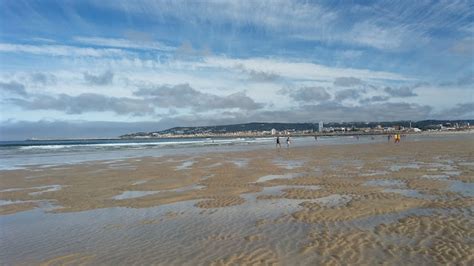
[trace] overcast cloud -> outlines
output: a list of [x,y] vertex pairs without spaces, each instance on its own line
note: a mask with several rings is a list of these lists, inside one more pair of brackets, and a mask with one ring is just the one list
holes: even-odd
[[93,85],[97,85],[99,86],[111,84],[113,80],[114,74],[114,73],[109,70],[101,74],[95,75],[87,73],[89,72],[84,73],[84,79],[88,84]]
[[401,98],[418,96],[417,95],[413,90],[415,89],[405,86],[402,87],[397,88],[389,87],[385,87],[384,90],[386,93],[393,97],[399,97]]
[[283,89],[278,92],[281,94],[287,95],[289,96],[296,101],[301,102],[321,102],[329,100],[331,96],[324,87],[304,87],[296,89],[289,88]]
[[350,87],[364,84],[363,81],[357,78],[351,77],[341,77],[335,79],[334,84],[335,86],[346,87]]
[[348,99],[352,100],[356,100],[360,97],[363,92],[364,91],[353,89],[347,89],[345,90],[344,90],[336,92],[335,99],[338,101],[342,101]]
[[143,87],[134,92],[135,96],[143,97],[150,100],[155,104],[161,107],[171,107],[184,108],[189,107],[199,111],[204,111],[216,109],[224,109],[237,108],[243,110],[255,110],[263,107],[263,104],[257,103],[243,92],[239,92],[224,96],[220,96],[208,93],[201,92],[193,88],[188,84],[178,84],[180,85],[170,86],[166,85],[160,86]]
[[105,112],[109,111],[118,114],[139,116],[140,115],[153,114],[154,110],[150,104],[140,99],[135,99],[123,97],[110,97],[93,93],[85,93],[77,96],[73,96],[62,94],[54,96],[42,95],[35,95],[26,99],[10,99],[10,102],[27,110],[53,110],[65,112],[67,114],[80,114],[90,112]]
[[14,81],[10,82],[0,82],[0,90],[1,90],[3,94],[10,95],[15,95],[26,96],[26,90],[24,85]]

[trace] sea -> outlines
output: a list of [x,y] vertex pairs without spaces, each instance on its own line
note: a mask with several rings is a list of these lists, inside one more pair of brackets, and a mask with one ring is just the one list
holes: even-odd
[[[0,170],[12,170],[35,166],[45,167],[101,160],[112,160],[142,157],[154,157],[188,155],[216,152],[223,152],[242,151],[260,149],[275,149],[276,137],[260,137],[254,138],[171,138],[149,139],[95,139],[73,140],[35,140],[13,141],[0,141]],[[316,141],[314,137],[291,137],[290,147],[329,145],[337,145],[365,143],[387,142],[387,135],[380,135],[376,136],[362,136],[358,138],[354,136],[320,136]],[[406,135],[412,141],[419,141],[443,138],[469,138],[469,134]],[[282,148],[287,148],[286,137],[280,137]]]

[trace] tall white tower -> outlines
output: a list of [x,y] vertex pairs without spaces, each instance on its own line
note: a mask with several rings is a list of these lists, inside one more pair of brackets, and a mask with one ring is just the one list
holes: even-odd
[[323,121],[320,121],[319,123],[318,130],[319,132],[323,132]]

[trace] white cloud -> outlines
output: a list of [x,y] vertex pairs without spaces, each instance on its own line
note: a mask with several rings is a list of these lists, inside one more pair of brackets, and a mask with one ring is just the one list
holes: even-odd
[[139,41],[133,41],[128,39],[116,38],[87,37],[77,36],[72,39],[80,43],[97,46],[111,47],[120,48],[133,49],[148,50],[152,50],[171,51],[176,49],[166,45],[159,42],[145,41],[147,40]]
[[97,57],[120,56],[124,56],[128,54],[124,51],[119,49],[107,48],[98,48],[80,47],[64,45],[30,45],[22,44],[0,43],[0,52],[25,53],[40,55],[60,56],[71,57]]
[[251,71],[256,71],[270,73],[274,73],[283,77],[294,79],[299,79],[303,80],[312,79],[316,80],[321,79],[332,79],[343,76],[348,76],[363,79],[394,80],[401,81],[408,81],[413,79],[399,74],[380,71],[375,71],[364,69],[344,68],[330,67],[313,63],[289,61],[277,59],[258,58],[244,59],[236,59],[224,57],[207,57],[201,62],[194,62],[190,64],[201,67],[208,67],[231,69],[241,68],[243,67]]
[[349,35],[349,41],[366,46],[373,47],[380,49],[394,49],[400,47],[402,43],[403,39],[406,34],[399,28],[394,28],[380,27],[374,24],[365,21],[365,22],[355,24],[352,30]]

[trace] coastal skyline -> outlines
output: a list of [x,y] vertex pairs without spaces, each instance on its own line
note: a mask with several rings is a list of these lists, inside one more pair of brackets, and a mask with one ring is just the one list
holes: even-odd
[[160,130],[176,126],[200,126],[255,122],[384,121],[438,119],[472,119],[474,115],[474,4],[470,1],[431,1],[416,3],[405,1],[363,1],[359,2],[335,1],[204,1],[200,2],[180,1],[73,1],[0,1],[0,98],[1,104],[0,139],[24,139],[30,137],[109,137],[131,132]]

